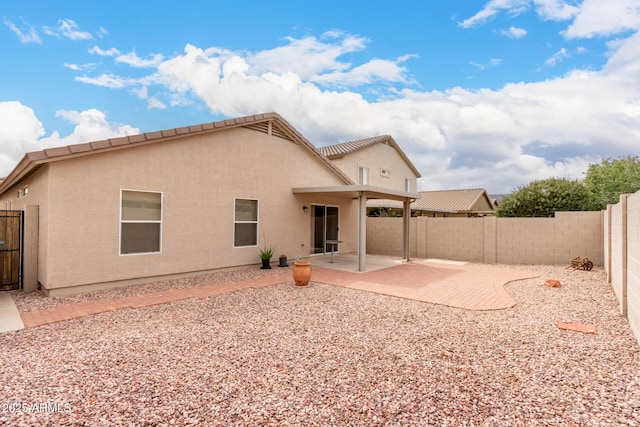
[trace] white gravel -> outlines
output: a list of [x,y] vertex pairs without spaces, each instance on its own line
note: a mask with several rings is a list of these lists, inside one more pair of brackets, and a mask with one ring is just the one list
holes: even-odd
[[[287,284],[217,296],[202,300],[194,299],[134,310],[122,310],[0,335],[0,357],[5,363],[0,375],[0,425],[86,426],[139,425],[313,425],[556,426],[640,426],[640,348],[625,319],[618,314],[615,298],[600,268],[590,272],[547,266],[520,266],[541,271],[541,277],[507,284],[507,289],[517,302],[516,308],[497,311],[468,311],[314,283],[305,288]],[[557,329],[557,321],[589,323],[598,326],[597,336]],[[39,308],[40,300],[32,296],[21,299],[21,306]],[[562,288],[548,288],[542,285],[547,278],[560,279]]]

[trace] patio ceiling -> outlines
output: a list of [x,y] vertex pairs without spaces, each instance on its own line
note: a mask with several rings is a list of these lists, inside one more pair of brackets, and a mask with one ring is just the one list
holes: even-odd
[[420,198],[420,194],[367,185],[343,185],[339,186],[311,187],[295,188],[292,190],[294,194],[319,194],[341,198],[358,200],[358,271],[362,272],[366,270],[366,203],[368,199],[385,199],[398,200],[403,202],[404,209],[403,222],[403,250],[405,259],[409,261],[409,229],[410,207],[411,202]]
[[309,187],[293,188],[293,194],[320,194],[343,198],[357,199],[361,196],[371,199],[386,199],[404,201],[411,199],[418,199],[421,197],[419,193],[407,192],[375,186],[365,185],[342,185],[340,186]]

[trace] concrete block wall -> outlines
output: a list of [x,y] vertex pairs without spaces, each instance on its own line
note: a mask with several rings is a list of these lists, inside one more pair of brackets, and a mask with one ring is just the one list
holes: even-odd
[[627,199],[627,300],[627,316],[633,331],[640,341],[640,192],[631,195]]
[[[553,218],[497,218],[497,262],[507,264],[553,264],[550,253],[554,251],[553,242],[553,233],[555,229]],[[556,243],[561,244],[560,240]],[[565,258],[564,263],[568,262]]]
[[618,204],[609,206],[610,214],[610,227],[611,231],[610,238],[610,269],[609,274],[612,287],[618,301],[621,314],[626,315],[626,301],[627,297],[626,280],[627,247],[626,240],[626,196],[623,196]]
[[483,249],[484,226],[482,218],[436,218],[420,217],[416,220],[421,220],[426,222],[426,251],[424,255],[418,254],[416,256],[422,258],[452,259],[461,260],[467,260],[475,262],[484,262]]
[[607,272],[607,278],[611,285],[618,301],[621,314],[627,318],[631,328],[640,343],[640,191],[633,194],[621,195],[618,203],[607,207],[603,228],[605,236],[604,240],[605,268]]
[[371,218],[368,217],[366,227],[367,253],[403,257],[402,239],[403,229],[403,222],[402,218],[387,217]]
[[[410,253],[412,257],[425,258],[437,258],[489,263],[522,264],[570,264],[571,259],[577,257],[587,257],[597,265],[603,265],[603,214],[599,212],[558,212],[555,218],[498,218],[494,217],[474,218],[439,218],[419,217],[411,219]],[[371,254],[380,254],[402,256],[402,218],[368,218],[367,227],[367,252]]]

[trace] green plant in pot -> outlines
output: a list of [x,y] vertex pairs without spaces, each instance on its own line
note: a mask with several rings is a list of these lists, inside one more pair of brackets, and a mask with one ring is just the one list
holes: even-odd
[[273,257],[275,250],[275,248],[265,246],[265,247],[259,250],[259,257],[260,257],[262,261],[262,265],[261,269],[271,269],[270,262],[271,258]]

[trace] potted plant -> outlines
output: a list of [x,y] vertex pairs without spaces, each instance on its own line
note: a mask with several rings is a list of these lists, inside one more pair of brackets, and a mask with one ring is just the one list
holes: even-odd
[[285,254],[281,254],[279,258],[279,267],[286,267],[288,266],[287,261],[287,255]]
[[261,269],[271,269],[270,262],[271,258],[272,258],[275,251],[275,248],[265,246],[265,247],[259,250],[259,257],[260,257],[262,261],[262,265]]

